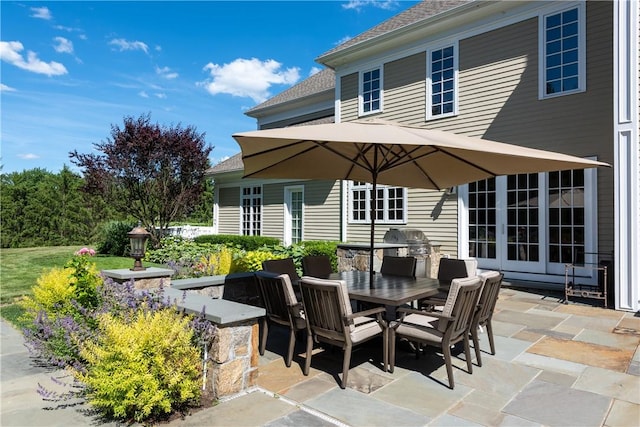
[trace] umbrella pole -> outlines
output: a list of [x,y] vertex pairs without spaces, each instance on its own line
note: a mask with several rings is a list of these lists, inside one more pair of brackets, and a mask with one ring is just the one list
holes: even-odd
[[[370,231],[370,242],[369,265],[369,271],[370,287],[374,288],[374,257],[375,235],[376,208],[377,202],[377,170],[374,170],[372,174],[372,195],[370,199],[370,218],[371,222]],[[377,147],[374,150],[374,167],[377,167],[378,159],[378,152]]]

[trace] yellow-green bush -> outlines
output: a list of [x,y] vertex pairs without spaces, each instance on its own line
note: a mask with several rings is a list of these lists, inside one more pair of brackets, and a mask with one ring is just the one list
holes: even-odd
[[270,251],[260,250],[253,251],[247,251],[246,253],[235,258],[232,263],[231,272],[252,272],[262,270],[262,262],[271,259],[281,259],[287,257],[284,255],[277,255]]
[[71,308],[71,301],[75,294],[76,289],[75,284],[76,278],[72,277],[73,269],[69,268],[54,268],[49,271],[41,275],[37,280],[37,285],[32,288],[33,293],[33,297],[25,297],[21,302],[22,307],[25,309],[24,320],[33,321],[42,309],[48,316],[53,319],[68,314]]
[[201,275],[225,275],[230,273],[232,262],[232,251],[228,248],[222,247],[219,251],[202,256],[197,264],[195,265],[194,270]]
[[96,342],[87,341],[80,352],[88,362],[88,371],[76,373],[77,378],[86,384],[88,401],[107,415],[116,419],[141,421],[151,418],[164,416],[177,409],[199,403],[201,378],[199,352],[191,343],[193,332],[188,325],[189,319],[170,308],[152,312],[139,309],[133,321],[127,323],[108,314],[99,317],[100,336]]

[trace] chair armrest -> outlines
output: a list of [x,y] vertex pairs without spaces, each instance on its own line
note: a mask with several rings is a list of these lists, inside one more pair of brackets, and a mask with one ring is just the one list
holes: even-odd
[[396,311],[403,314],[402,319],[407,314],[415,314],[447,320],[454,320],[455,317],[443,315],[441,312],[433,312],[429,311],[429,312],[421,310],[414,309],[401,307]]
[[349,320],[353,319],[357,317],[362,317],[371,315],[385,312],[386,311],[384,307],[377,307],[375,308],[374,308],[362,311],[345,316],[346,319]]

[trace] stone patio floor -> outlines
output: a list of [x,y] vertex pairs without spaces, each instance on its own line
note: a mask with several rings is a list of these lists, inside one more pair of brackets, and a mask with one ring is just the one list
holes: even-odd
[[540,426],[640,426],[640,318],[630,313],[601,308],[601,301],[591,300],[567,305],[549,294],[505,288],[501,292],[493,320],[497,354],[491,356],[486,333],[481,334],[482,367],[478,367],[474,358],[473,374],[467,374],[463,351],[454,360],[455,390],[448,389],[444,361],[438,353],[430,351],[418,359],[399,343],[395,373],[391,374],[381,370],[381,342],[374,341],[354,351],[346,391],[338,387],[342,352],[318,349],[314,355],[309,376],[303,376],[304,342],[298,341],[296,356],[290,368],[285,367],[286,332],[273,327],[265,355],[261,357],[256,390],[225,402],[217,407],[175,425],[260,426]]
[[[382,371],[381,341],[374,341],[354,350],[347,389],[341,390],[338,385],[342,356],[340,351],[316,349],[309,376],[303,376],[304,343],[299,340],[292,366],[285,368],[283,357],[286,347],[286,330],[273,327],[265,355],[261,356],[256,388],[225,400],[215,407],[195,413],[185,419],[171,422],[172,426],[370,426],[640,426],[640,317],[636,314],[601,308],[594,300],[566,305],[550,294],[502,288],[493,321],[497,355],[490,355],[486,333],[481,334],[482,367],[478,367],[474,358],[473,374],[467,374],[463,352],[458,352],[454,360],[455,390],[449,390],[443,358],[434,351],[428,351],[418,359],[403,342],[398,344],[396,367],[394,374]],[[21,424],[16,412],[7,412],[7,390],[5,386],[5,350],[3,342],[2,425],[37,425],[37,423]],[[82,418],[67,418],[67,425],[80,425]],[[43,420],[58,419],[47,413]]]

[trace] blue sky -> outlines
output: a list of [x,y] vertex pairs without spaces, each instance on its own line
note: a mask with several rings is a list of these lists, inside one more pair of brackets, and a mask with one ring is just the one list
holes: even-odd
[[244,115],[244,111],[306,78],[321,67],[313,60],[319,55],[411,6],[416,1],[285,1],[107,2],[64,2],[4,1],[0,3],[1,26],[0,39],[1,164],[4,174],[38,167],[57,173],[65,164],[72,167],[68,153],[75,149],[84,153],[92,152],[92,145],[110,137],[111,125],[122,125],[124,117],[150,113],[152,121],[165,125],[194,126],[214,148],[211,155],[212,165],[240,151],[232,137],[232,133],[256,129],[256,120]]

